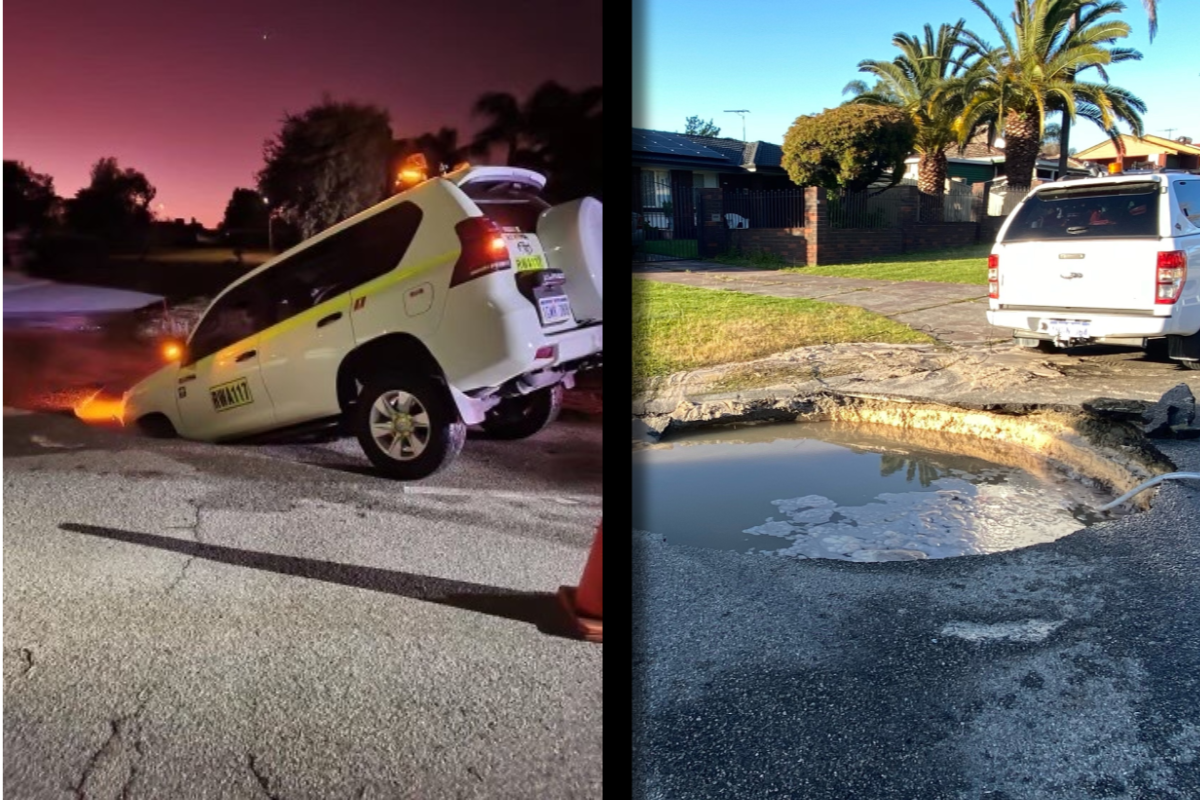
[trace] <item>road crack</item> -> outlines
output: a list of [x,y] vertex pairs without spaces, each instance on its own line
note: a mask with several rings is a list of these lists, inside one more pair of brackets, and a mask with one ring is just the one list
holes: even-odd
[[247,753],[249,769],[266,796],[272,800],[282,800],[279,795],[271,791],[269,779],[260,770],[253,753]]
[[28,648],[21,648],[19,654],[21,662],[19,676],[24,677],[28,676],[34,667],[34,662],[33,651]]
[[[172,530],[186,530],[191,531],[194,541],[198,543],[202,541],[199,532],[201,522],[202,504],[196,500],[188,499],[188,503],[193,510],[194,520],[190,525],[172,526]],[[189,568],[195,559],[195,555],[187,557],[179,573],[167,588],[166,594],[171,595],[185,577]]]
[[93,752],[86,763],[78,781],[71,789],[77,800],[104,797],[128,798],[131,787],[138,774],[138,768],[143,754],[139,716],[141,707],[132,714],[109,720],[109,735],[97,750]]

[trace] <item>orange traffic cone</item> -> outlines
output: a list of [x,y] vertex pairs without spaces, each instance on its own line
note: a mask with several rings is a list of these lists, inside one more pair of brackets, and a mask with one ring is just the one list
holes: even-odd
[[598,524],[595,540],[585,566],[579,587],[560,586],[558,594],[559,600],[573,621],[577,633],[585,639],[594,642],[602,642],[602,525]]

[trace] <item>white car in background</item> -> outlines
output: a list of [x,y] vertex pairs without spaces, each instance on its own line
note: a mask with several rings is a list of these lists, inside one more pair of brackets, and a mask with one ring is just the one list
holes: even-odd
[[1014,329],[1018,344],[1043,349],[1098,343],[1146,347],[1150,340],[1166,338],[1168,355],[1187,367],[1200,370],[1200,175],[1168,170],[1158,173],[1136,173],[1047,184],[1034,188],[1006,220],[989,257],[989,323]]
[[509,167],[467,167],[417,185],[298,245],[235,282],[214,300],[191,334],[178,360],[135,385],[124,395],[123,420],[151,431],[207,441],[221,441],[333,420],[347,421],[367,456],[382,473],[398,479],[420,479],[449,464],[462,449],[467,424],[479,424],[494,437],[515,439],[532,435],[553,421],[577,371],[600,363],[602,352],[602,206],[593,197],[551,207],[539,197],[545,179],[535,172]]

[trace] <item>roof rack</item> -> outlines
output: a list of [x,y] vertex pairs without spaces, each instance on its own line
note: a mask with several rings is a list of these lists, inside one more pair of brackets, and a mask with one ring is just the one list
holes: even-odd
[[1197,170],[1191,170],[1184,168],[1169,168],[1156,165],[1150,165],[1146,167],[1125,169],[1120,173],[1114,173],[1118,174],[1197,174]]

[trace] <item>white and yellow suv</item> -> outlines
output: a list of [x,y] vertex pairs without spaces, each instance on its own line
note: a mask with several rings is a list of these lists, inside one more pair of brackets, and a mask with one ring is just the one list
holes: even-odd
[[462,449],[467,424],[480,424],[492,437],[515,439],[535,434],[557,417],[564,385],[569,388],[577,371],[600,362],[602,351],[602,206],[594,197],[550,207],[539,197],[545,179],[537,173],[510,167],[466,167],[398,194],[287,251],[232,284],[216,298],[195,327],[178,360],[135,385],[124,396],[123,421],[149,431],[208,441],[222,441],[340,419],[349,424],[369,459],[383,474],[400,479],[422,479],[450,463]]

